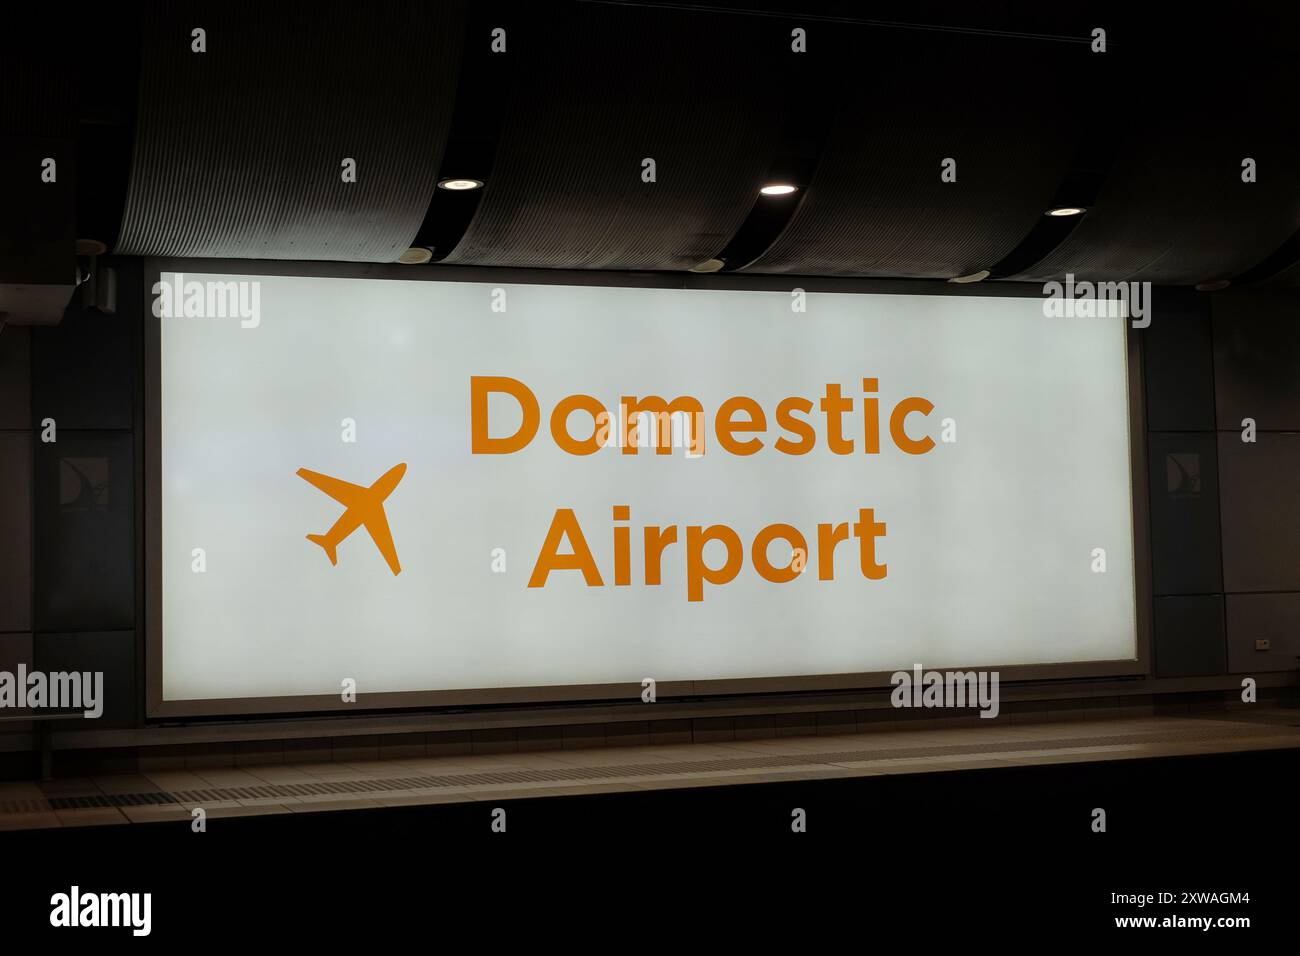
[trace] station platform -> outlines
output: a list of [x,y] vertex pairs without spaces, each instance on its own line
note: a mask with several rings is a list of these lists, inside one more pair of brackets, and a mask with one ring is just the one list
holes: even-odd
[[967,726],[929,729],[889,729],[825,736],[773,737],[663,746],[636,746],[432,757],[414,750],[401,758],[159,770],[140,773],[0,784],[0,830],[11,830],[189,822],[200,807],[209,821],[231,818],[445,805],[747,785],[909,776],[958,771],[1007,769],[1300,749],[1300,709],[1239,709],[1203,716],[1011,723],[994,721]]

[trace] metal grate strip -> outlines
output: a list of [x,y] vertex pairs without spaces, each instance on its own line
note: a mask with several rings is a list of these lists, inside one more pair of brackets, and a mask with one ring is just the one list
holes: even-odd
[[167,804],[197,805],[244,800],[359,795],[534,783],[541,784],[606,779],[660,778],[690,774],[772,770],[795,770],[843,764],[982,754],[1003,754],[1041,750],[1076,751],[1099,746],[1121,746],[1137,744],[1188,743],[1277,734],[1276,725],[1182,729],[1168,731],[1007,742],[888,747],[775,755],[584,767],[524,768],[467,773],[275,784],[113,794],[88,794],[0,801],[0,815],[47,812],[57,810]]

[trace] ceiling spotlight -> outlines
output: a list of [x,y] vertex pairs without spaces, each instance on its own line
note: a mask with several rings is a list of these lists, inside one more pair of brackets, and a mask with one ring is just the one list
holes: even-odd
[[397,262],[403,264],[424,264],[429,262],[432,258],[433,253],[429,248],[423,247],[411,247],[406,250],[398,257]]
[[713,273],[722,269],[725,265],[725,261],[717,258],[711,258],[691,267],[689,271],[696,273]]
[[1046,215],[1053,217],[1068,217],[1080,215],[1084,213],[1086,209],[1082,207],[1057,207],[1046,210]]
[[762,186],[760,190],[761,194],[769,196],[782,196],[791,194],[797,191],[798,187],[792,184],[780,183],[773,183]]
[[967,275],[950,278],[948,281],[952,283],[962,284],[978,282],[984,280],[991,274],[989,270],[981,270]]
[[477,189],[482,187],[485,184],[480,180],[464,178],[440,180],[437,185],[441,188],[454,191],[464,191]]
[[1196,291],[1205,292],[1211,292],[1218,291],[1230,287],[1231,281],[1227,279],[1221,279],[1219,280],[1212,280],[1199,283],[1195,286]]

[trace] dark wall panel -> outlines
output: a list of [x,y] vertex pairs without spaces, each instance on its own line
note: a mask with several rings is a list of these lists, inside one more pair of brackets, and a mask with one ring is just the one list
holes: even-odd
[[1223,597],[1218,594],[1182,597],[1157,597],[1154,602],[1155,672],[1157,677],[1169,678],[1218,675],[1224,674],[1227,663],[1225,638]]
[[0,329],[0,428],[30,428],[30,406],[31,386],[30,363],[30,329],[18,326],[7,326]]
[[1219,453],[1222,478],[1222,511],[1225,590],[1233,592],[1250,591],[1300,590],[1300,433],[1261,433],[1253,443],[1244,442],[1236,431],[1219,433]]
[[125,432],[59,431],[57,443],[36,442],[35,495],[35,581],[34,612],[37,631],[119,628],[133,627],[135,600],[135,524],[133,435]]
[[146,306],[142,293],[141,261],[114,259],[118,276],[117,312],[113,316],[81,307],[77,296],[59,326],[32,330],[32,425],[38,429],[43,418],[53,418],[59,429],[132,429],[134,421],[139,324],[141,312]]
[[[20,663],[30,670],[34,667],[32,633],[0,633],[0,670],[15,674]],[[0,724],[0,738],[10,735],[29,734],[34,726],[31,722],[17,721],[7,721]],[[8,741],[0,741],[1,748]],[[9,713],[4,716],[15,716]]]
[[1225,429],[1241,429],[1243,418],[1253,418],[1260,429],[1283,430],[1300,430],[1300,303],[1295,295],[1223,292],[1212,296],[1218,426]]
[[28,631],[31,627],[32,563],[32,434],[28,431],[0,431],[0,631]]
[[1182,595],[1222,592],[1219,521],[1219,494],[1214,433],[1150,433],[1148,440],[1152,567],[1154,593],[1158,595]]
[[1145,340],[1145,384],[1148,428],[1153,431],[1211,431],[1215,428],[1214,375],[1209,296],[1186,289],[1162,287],[1153,291],[1150,326],[1142,333]]
[[102,672],[103,714],[92,722],[84,719],[78,721],[77,730],[130,726],[135,722],[138,709],[134,662],[135,634],[132,630],[71,633],[45,633],[35,635],[33,652],[37,669],[47,672]]
[[30,668],[33,663],[33,642],[31,633],[0,633],[0,671],[14,672],[19,663],[23,663]]
[[[1244,673],[1292,670],[1300,666],[1300,593],[1284,594],[1240,594],[1227,596],[1227,624],[1229,667],[1230,673]],[[1267,650],[1256,649],[1256,642],[1261,640],[1269,643]]]

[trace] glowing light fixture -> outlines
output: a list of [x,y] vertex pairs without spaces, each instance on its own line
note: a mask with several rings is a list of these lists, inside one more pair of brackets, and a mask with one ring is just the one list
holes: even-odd
[[466,191],[481,188],[484,184],[482,181],[473,179],[459,178],[457,179],[448,179],[440,181],[437,185],[441,188],[453,191]]
[[798,187],[794,185],[785,183],[773,183],[762,186],[760,190],[761,194],[768,196],[782,196],[791,194],[797,191]]
[[424,264],[430,261],[432,257],[432,252],[429,248],[423,247],[410,247],[401,254],[397,259],[398,263],[405,264]]
[[1046,215],[1054,217],[1068,217],[1082,215],[1086,210],[1082,207],[1058,207],[1046,210]]
[[696,273],[713,273],[722,269],[725,265],[725,261],[717,258],[711,258],[691,267],[689,271]]

